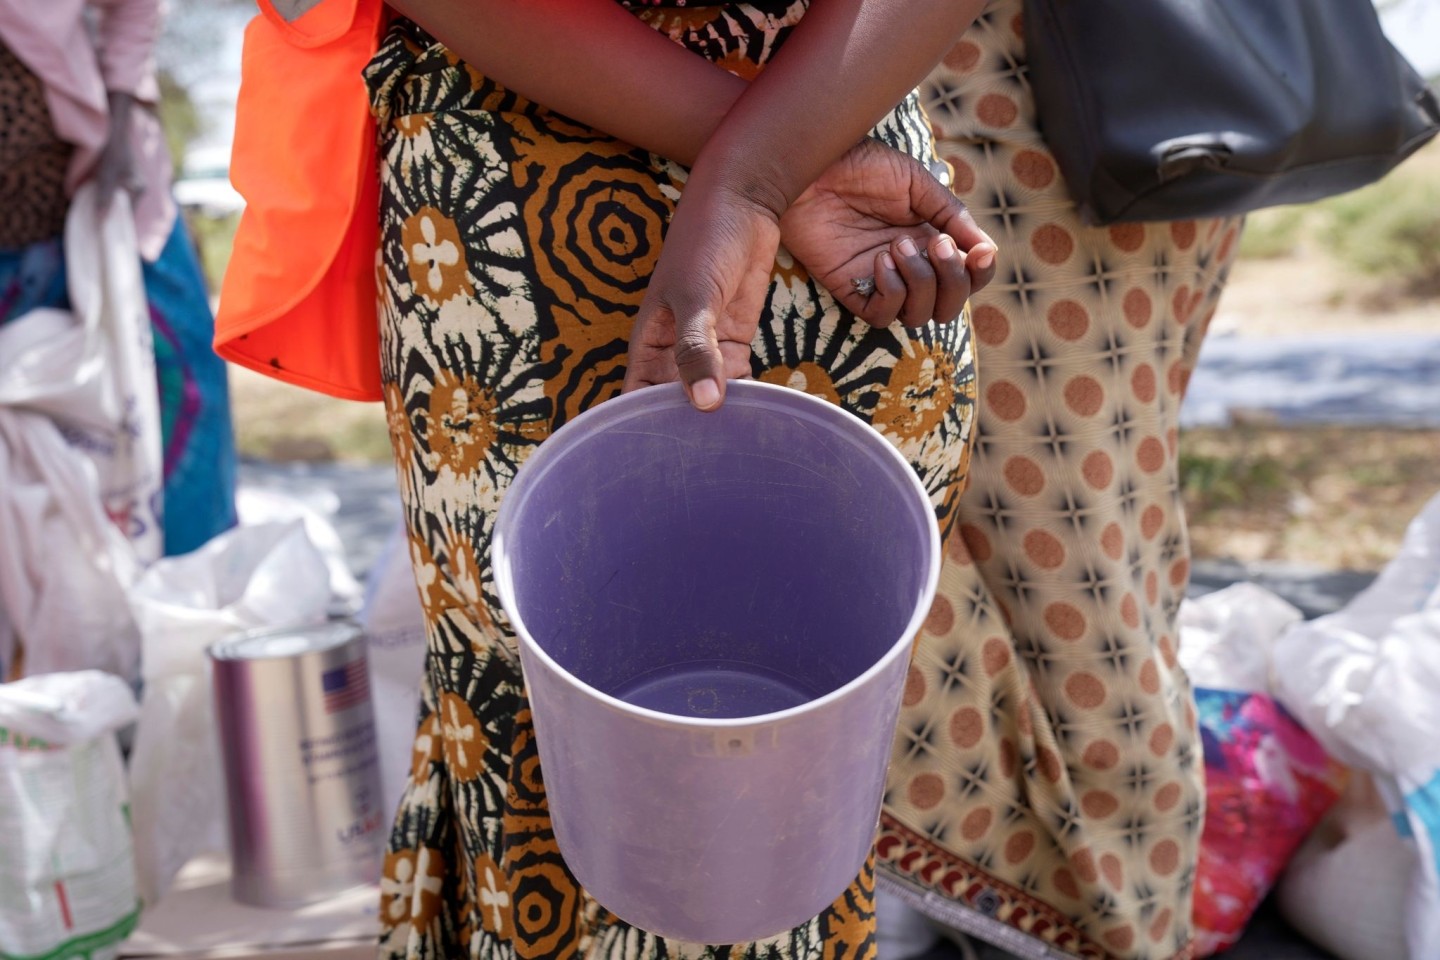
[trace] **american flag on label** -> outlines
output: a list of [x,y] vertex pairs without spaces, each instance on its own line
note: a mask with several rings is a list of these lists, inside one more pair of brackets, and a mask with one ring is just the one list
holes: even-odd
[[365,659],[354,659],[342,666],[322,673],[322,683],[324,707],[326,714],[332,714],[356,706],[369,700],[370,694],[368,675]]

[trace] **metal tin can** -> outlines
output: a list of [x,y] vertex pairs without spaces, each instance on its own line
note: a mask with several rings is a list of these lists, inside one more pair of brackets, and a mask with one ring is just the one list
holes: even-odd
[[364,642],[359,627],[346,621],[299,628],[250,632],[216,643],[209,650],[228,801],[228,816],[233,866],[232,895],[239,902],[266,907],[291,907],[320,900],[377,878],[386,818],[382,806],[376,739]]

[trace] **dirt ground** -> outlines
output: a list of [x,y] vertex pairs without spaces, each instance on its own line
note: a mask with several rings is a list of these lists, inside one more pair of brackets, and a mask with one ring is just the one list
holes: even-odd
[[1387,293],[1384,282],[1350,276],[1339,269],[1319,251],[1307,251],[1298,256],[1275,259],[1242,260],[1235,266],[1211,327],[1211,335],[1238,335],[1248,337],[1294,336],[1306,333],[1339,334],[1367,332],[1379,335],[1440,332],[1440,300],[1417,300]]
[[[1440,430],[1245,427],[1189,430],[1181,441],[1192,536],[1197,557],[1297,562],[1337,569],[1374,570],[1395,553],[1408,522],[1440,488]],[[245,454],[271,459],[383,462],[389,459],[389,445],[379,405],[328,400],[245,371],[235,371],[232,384],[240,446]]]
[[1192,429],[1182,439],[1182,465],[1193,545],[1196,557],[1295,562],[1335,569],[1377,570],[1396,553],[1408,523],[1440,488],[1440,431],[1332,427],[1280,428]]
[[244,368],[230,365],[230,389],[237,444],[243,456],[276,460],[345,461],[367,463],[386,462],[391,456],[384,415],[380,404],[338,400],[280,382]]

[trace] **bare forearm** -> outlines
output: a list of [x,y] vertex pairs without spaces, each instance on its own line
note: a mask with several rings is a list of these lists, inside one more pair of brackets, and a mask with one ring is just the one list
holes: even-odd
[[762,199],[777,215],[916,86],[978,15],[985,0],[814,0],[802,21],[769,65],[742,94],[705,147],[696,177],[716,180]]
[[106,92],[111,130],[129,131],[135,101],[135,97],[126,91],[111,90]]
[[681,47],[644,24],[612,0],[390,0],[393,7],[416,22],[483,74],[533,101],[632,144],[687,165],[692,164],[724,116],[748,84]]

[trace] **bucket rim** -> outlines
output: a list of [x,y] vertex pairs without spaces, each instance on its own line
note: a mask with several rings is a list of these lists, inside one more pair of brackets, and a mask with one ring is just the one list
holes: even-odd
[[893,644],[864,671],[826,694],[793,707],[764,714],[727,718],[688,717],[635,705],[595,688],[562,666],[534,639],[518,613],[506,544],[507,534],[521,511],[528,492],[563,457],[567,450],[599,427],[622,422],[655,409],[691,406],[680,383],[651,386],[610,399],[578,415],[541,443],[517,473],[498,510],[491,546],[492,566],[499,600],[513,627],[523,659],[533,657],[572,688],[583,691],[599,703],[630,717],[693,730],[740,729],[783,721],[817,712],[844,698],[893,666],[894,661],[913,646],[936,595],[942,563],[942,546],[929,495],[907,459],[879,431],[844,408],[820,398],[789,387],[746,379],[727,381],[725,402],[761,406],[792,404],[833,422],[848,420],[865,428],[852,438],[889,457],[931,522],[923,524],[927,534],[929,560],[912,617]]

